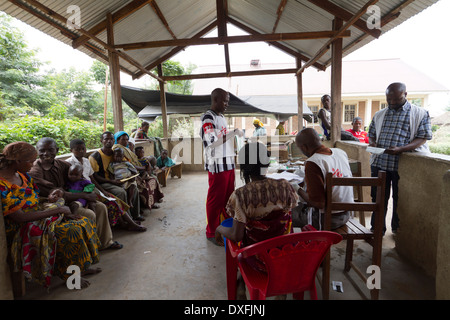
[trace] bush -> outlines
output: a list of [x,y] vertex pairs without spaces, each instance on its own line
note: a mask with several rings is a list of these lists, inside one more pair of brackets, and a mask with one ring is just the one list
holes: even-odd
[[26,116],[0,123],[0,151],[8,144],[17,141],[24,141],[34,145],[43,137],[51,137],[57,142],[59,149],[59,154],[70,153],[69,145],[71,140],[77,138],[84,140],[88,149],[100,147],[100,136],[103,131],[103,126],[94,124],[90,122],[79,120],[57,120],[50,118],[44,118],[33,116]]

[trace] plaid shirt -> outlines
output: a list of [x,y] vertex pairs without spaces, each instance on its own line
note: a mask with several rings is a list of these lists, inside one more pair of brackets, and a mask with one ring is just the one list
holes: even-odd
[[[368,136],[375,141],[377,136],[379,136],[377,143],[377,147],[384,148],[403,146],[410,143],[411,133],[410,122],[411,106],[409,102],[406,102],[400,109],[396,110],[389,108],[386,112],[383,122],[381,132],[377,134],[376,130],[375,119],[371,122],[369,129]],[[372,165],[386,171],[398,171],[398,165],[399,155],[380,154],[376,156]],[[427,112],[427,116],[421,120],[417,131],[414,138],[423,138],[431,141],[432,135],[430,118]]]

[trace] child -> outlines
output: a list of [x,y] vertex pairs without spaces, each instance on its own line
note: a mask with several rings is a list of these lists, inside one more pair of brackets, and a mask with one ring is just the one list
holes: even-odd
[[[145,179],[149,180],[153,178],[156,185],[156,189],[154,191],[154,196],[155,202],[159,202],[159,203],[163,202],[164,195],[162,192],[162,188],[157,178],[158,171],[160,171],[156,166],[156,158],[153,156],[144,157],[144,151],[143,147],[135,147],[135,153],[137,156],[139,161],[144,168],[145,166],[147,170],[141,177]],[[153,203],[152,208],[156,208],[159,206]]]
[[51,190],[47,198],[47,202],[42,203],[42,210],[54,209],[55,208],[64,206],[65,202],[64,195],[64,190],[59,188],[56,188]]
[[[69,181],[67,184],[66,189],[70,192],[74,193],[81,192],[94,192],[95,186],[89,179],[84,179],[83,174],[83,169],[82,165],[78,164],[74,164],[69,168],[68,175]],[[80,198],[70,204],[70,207],[73,213],[79,206],[86,207],[94,211],[95,209],[95,201],[88,201]]]
[[145,157],[144,150],[144,148],[140,146],[135,148],[135,151],[134,151],[141,165],[147,169],[147,171],[150,175],[152,174],[154,169],[152,165],[150,163],[149,157]]
[[110,174],[116,180],[120,180],[125,183],[121,186],[128,191],[128,199],[133,199],[137,190],[137,185],[135,177],[139,175],[139,173],[135,167],[129,162],[123,160],[124,156],[123,150],[121,148],[113,149],[113,158],[109,165],[107,169]]
[[168,151],[165,149],[164,148],[161,152],[161,154],[158,158],[156,163],[157,167],[163,170],[165,170],[166,167],[170,167],[174,165],[175,165],[175,163],[172,159],[168,157]]

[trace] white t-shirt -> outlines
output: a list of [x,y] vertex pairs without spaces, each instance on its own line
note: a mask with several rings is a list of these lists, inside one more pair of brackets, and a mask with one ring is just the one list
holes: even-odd
[[[328,172],[332,172],[334,177],[352,177],[351,171],[347,154],[343,150],[335,148],[331,148],[332,155],[327,155],[316,153],[306,160],[315,163],[322,171],[325,183],[326,183],[325,177]],[[332,197],[333,201],[340,202],[354,202],[353,187],[351,186],[334,186],[332,192]],[[322,209],[321,212],[325,212]],[[333,211],[334,213],[339,211]]]

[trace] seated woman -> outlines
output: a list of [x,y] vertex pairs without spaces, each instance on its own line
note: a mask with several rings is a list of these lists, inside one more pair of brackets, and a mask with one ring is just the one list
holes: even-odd
[[254,142],[245,145],[240,151],[238,155],[238,161],[240,165],[241,174],[245,180],[246,184],[233,192],[228,201],[226,208],[227,212],[233,219],[233,226],[230,228],[219,226],[216,230],[216,241],[221,242],[220,234],[235,242],[241,242],[244,247],[270,238],[285,234],[291,233],[292,229],[291,208],[297,205],[298,200],[298,196],[289,182],[283,179],[279,180],[271,179],[265,176],[270,160],[267,150],[264,144],[258,142]]
[[[101,271],[101,269],[90,269],[91,265],[99,261],[98,249],[100,244],[95,227],[88,218],[73,215],[67,206],[57,206],[53,209],[41,210],[40,205],[39,191],[32,179],[27,173],[31,168],[37,156],[37,151],[33,146],[25,142],[14,142],[6,146],[0,156],[0,189],[2,210],[5,220],[5,226],[8,242],[15,271],[23,270],[26,278],[38,282],[46,287],[50,286],[51,277],[55,275],[65,280],[71,275],[67,273],[67,268],[72,265],[78,266],[83,274],[94,273]],[[89,282],[82,278],[80,283],[83,288],[88,286]]]
[[[154,177],[150,177],[150,179],[146,180],[137,177],[137,181],[138,189],[141,201],[145,205],[146,209],[159,208],[159,206],[155,204],[161,200],[161,195],[157,192],[154,191],[157,189],[158,180]],[[131,151],[128,147],[128,143],[129,137],[127,133],[123,131],[119,131],[114,135],[115,143],[112,148],[114,150],[120,147],[124,152],[124,158],[132,164],[139,172],[143,172],[147,171],[147,168],[141,165],[135,153]]]
[[[235,242],[241,242],[241,246],[247,246],[265,240],[292,232],[291,208],[297,205],[298,197],[290,183],[286,180],[276,180],[268,178],[265,175],[270,162],[267,149],[262,143],[254,142],[245,145],[239,152],[238,157],[241,173],[246,184],[233,192],[228,201],[226,208],[227,212],[233,219],[233,224],[230,228],[219,225],[216,230],[216,241],[221,242],[221,235]],[[265,272],[265,265],[257,256],[247,257],[247,263],[257,270]],[[238,289],[237,294],[238,299],[245,299],[245,287],[243,279],[239,276],[237,285]]]

